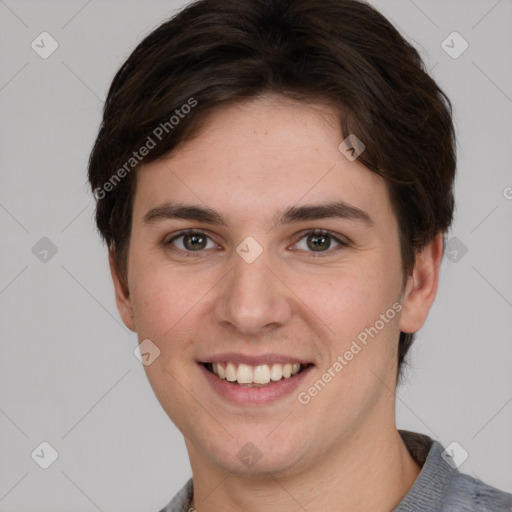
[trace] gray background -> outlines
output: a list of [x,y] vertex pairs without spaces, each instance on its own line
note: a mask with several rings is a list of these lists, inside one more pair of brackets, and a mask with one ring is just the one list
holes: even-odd
[[[0,70],[1,145],[0,236],[0,511],[156,511],[170,499],[191,474],[182,437],[155,400],[140,363],[132,354],[137,338],[122,325],[115,304],[105,250],[95,232],[92,219],[94,202],[86,183],[86,163],[100,120],[102,102],[115,71],[138,42],[183,3],[173,1],[48,1],[0,0],[1,65]],[[412,41],[454,104],[459,146],[458,204],[449,253],[442,266],[440,287],[434,307],[410,354],[412,366],[397,394],[398,427],[425,433],[446,445],[456,440],[470,455],[459,469],[512,493],[512,341],[512,229],[512,115],[512,2],[508,0],[460,0],[440,1],[384,0],[372,2]],[[45,471],[30,456],[43,440],[58,450],[59,458]],[[60,47],[45,60],[30,47],[43,30],[49,32]],[[469,48],[455,60],[440,45],[455,30],[469,43]],[[58,250],[44,255],[46,236]],[[461,40],[447,41],[458,50]]]

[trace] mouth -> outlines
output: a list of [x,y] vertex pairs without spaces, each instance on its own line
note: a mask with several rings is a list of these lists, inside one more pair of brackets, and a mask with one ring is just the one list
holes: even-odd
[[271,363],[252,365],[228,361],[224,362],[205,362],[201,363],[206,370],[220,379],[242,387],[271,387],[283,381],[292,379],[303,372],[313,364],[311,363]]

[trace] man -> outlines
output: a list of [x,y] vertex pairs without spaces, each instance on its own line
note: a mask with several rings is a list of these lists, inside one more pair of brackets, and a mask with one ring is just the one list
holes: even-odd
[[445,233],[452,222],[455,145],[450,102],[424,70],[418,54],[376,10],[356,0],[231,0],[220,2],[205,0],[189,6],[144,39],[115,76],[106,102],[102,126],[91,155],[89,177],[97,202],[97,226],[107,244],[118,309],[124,321],[153,360],[144,367],[156,396],[185,439],[194,476],[164,511],[407,511],[512,510],[512,496],[461,473],[441,457],[444,447],[430,437],[396,429],[394,393],[414,333],[422,327],[436,294]]

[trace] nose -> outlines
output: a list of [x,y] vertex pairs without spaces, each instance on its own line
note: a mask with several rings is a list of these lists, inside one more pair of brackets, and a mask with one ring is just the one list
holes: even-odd
[[257,335],[274,328],[275,329],[286,324],[292,316],[293,306],[293,294],[286,285],[278,270],[270,257],[264,251],[255,261],[248,263],[237,254],[233,255],[233,266],[222,282],[215,309],[215,317],[217,322],[236,330],[238,334],[249,335]]

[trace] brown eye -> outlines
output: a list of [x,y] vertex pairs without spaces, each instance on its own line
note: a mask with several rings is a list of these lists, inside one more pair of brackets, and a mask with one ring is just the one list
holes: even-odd
[[313,230],[303,234],[303,235],[295,245],[301,250],[311,253],[318,253],[319,256],[322,253],[326,253],[326,255],[334,253],[338,249],[344,247],[348,247],[349,243],[339,238],[328,231],[320,230]]
[[187,252],[199,252],[205,249],[212,248],[216,245],[210,240],[208,236],[200,232],[189,232],[185,233],[182,233],[168,240],[165,244],[167,246],[178,251]]
[[188,250],[196,250],[205,249],[207,242],[207,237],[201,234],[188,234],[183,236],[183,243],[184,247]]
[[314,251],[321,251],[329,249],[331,244],[331,236],[324,234],[311,234],[307,236],[307,244],[310,249]]

